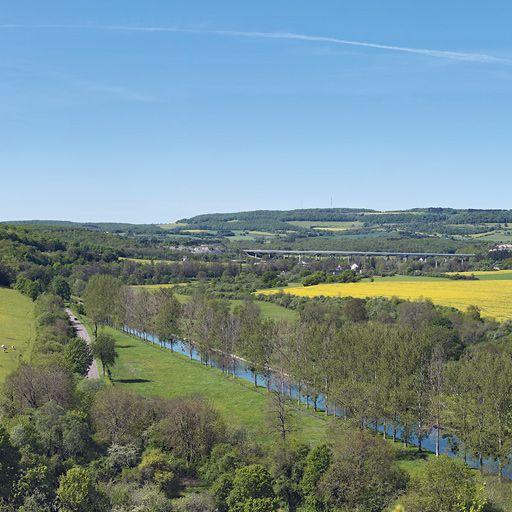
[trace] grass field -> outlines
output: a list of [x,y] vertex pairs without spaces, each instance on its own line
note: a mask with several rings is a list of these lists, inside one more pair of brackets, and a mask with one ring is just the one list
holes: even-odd
[[174,229],[180,227],[185,227],[188,225],[184,223],[174,222],[176,223],[172,223],[160,224],[157,226],[163,229]]
[[[278,320],[293,321],[297,319],[298,315],[296,311],[285,308],[276,304],[263,301],[256,301],[257,305],[259,306],[264,317],[274,320]],[[181,285],[179,284],[160,284],[156,285],[138,285],[137,288],[144,288],[150,290],[157,290],[160,288],[173,288]],[[191,297],[190,295],[175,293],[176,298],[183,304],[189,301]],[[232,308],[242,304],[243,300],[228,300]]]
[[[204,366],[196,361],[191,361],[185,356],[160,348],[114,330],[108,330],[115,336],[119,358],[113,370],[113,383],[142,394],[167,397],[171,397],[201,394],[209,399],[230,426],[244,426],[263,443],[268,440],[268,428],[266,424],[266,391],[260,388],[256,391],[250,382],[225,376],[220,370]],[[322,415],[302,411],[296,427],[296,436],[304,442],[318,443],[325,439],[326,421]]]
[[163,288],[172,288],[184,285],[189,283],[165,283],[163,284],[156,284],[138,285],[134,285],[135,288],[144,288],[150,290],[157,290]]
[[345,231],[351,229],[355,229],[361,227],[364,223],[357,221],[293,221],[289,221],[288,224],[289,224],[308,229],[315,229],[321,231],[327,231],[332,232]]
[[[489,273],[479,276],[479,280],[450,280],[446,279],[432,280],[411,277],[405,280],[385,278],[371,282],[320,284],[315,286],[286,288],[282,291],[293,295],[310,297],[319,296],[326,296],[339,297],[348,296],[360,298],[384,296],[415,300],[420,299],[430,299],[435,303],[464,310],[471,305],[477,305],[481,310],[483,315],[501,320],[512,319],[512,273],[501,272],[493,274]],[[266,294],[277,293],[276,289],[262,290],[258,292]],[[509,275],[509,278],[501,277]]]
[[[5,345],[10,348],[6,351],[0,350],[0,383],[4,381],[6,376],[16,367],[20,358],[29,359],[31,348],[31,344],[35,336],[34,309],[32,301],[27,297],[16,291],[5,288],[0,288],[0,345]],[[13,344],[17,349],[12,350]]]
[[119,260],[130,261],[137,263],[143,264],[160,263],[165,263],[169,264],[174,262],[173,261],[167,260],[158,259],[150,260],[152,259],[137,258],[123,257],[119,257]]
[[512,270],[502,270],[498,271],[484,271],[464,272],[459,273],[465,275],[473,275],[480,280],[512,280]]

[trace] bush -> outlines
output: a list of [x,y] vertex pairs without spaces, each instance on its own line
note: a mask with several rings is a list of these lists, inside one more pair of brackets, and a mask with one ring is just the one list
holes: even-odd
[[411,490],[400,502],[407,512],[459,512],[464,511],[481,512],[487,503],[484,488],[478,485],[473,471],[464,462],[443,455],[429,460],[425,465],[425,470],[412,481]]

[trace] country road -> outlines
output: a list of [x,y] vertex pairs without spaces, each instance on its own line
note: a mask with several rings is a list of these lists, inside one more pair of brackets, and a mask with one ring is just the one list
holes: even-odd
[[[66,307],[66,312],[70,319],[70,321],[76,332],[78,336],[84,340],[90,345],[91,343],[91,339],[89,334],[84,325],[78,320],[70,309]],[[95,379],[99,378],[99,374],[97,364],[95,358],[93,361],[88,371],[87,378],[91,379]]]

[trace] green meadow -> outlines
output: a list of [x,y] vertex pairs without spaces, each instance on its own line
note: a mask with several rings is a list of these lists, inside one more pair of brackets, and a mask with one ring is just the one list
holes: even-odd
[[[0,288],[0,345],[4,345],[8,347],[6,351],[0,349],[0,382],[3,382],[8,374],[16,367],[20,358],[29,359],[35,333],[34,310],[33,302],[29,298],[14,290],[6,288]],[[11,349],[14,345],[15,350]]]
[[[207,398],[223,417],[228,425],[233,426],[244,427],[261,442],[268,440],[268,427],[266,422],[267,392],[261,388],[255,389],[251,383],[245,380],[224,375],[220,370],[206,366],[185,356],[143,341],[115,330],[106,328],[115,337],[119,358],[112,372],[112,383],[142,394],[152,396],[162,396],[168,398],[191,395],[201,395]],[[300,410],[300,421],[296,421],[296,437],[302,441],[315,444],[325,439],[326,419],[319,413],[315,414],[310,411]]]

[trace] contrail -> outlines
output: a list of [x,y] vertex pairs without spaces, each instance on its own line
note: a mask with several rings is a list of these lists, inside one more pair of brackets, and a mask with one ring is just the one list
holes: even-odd
[[510,60],[483,53],[474,53],[399,46],[361,41],[349,40],[326,36],[319,36],[288,32],[263,32],[202,29],[182,28],[151,26],[94,25],[35,25],[5,24],[0,25],[0,29],[73,29],[132,32],[158,32],[181,33],[204,35],[213,35],[233,37],[256,38],[321,42],[349,46],[361,47],[394,52],[400,52],[445,59],[479,63],[512,63]]

